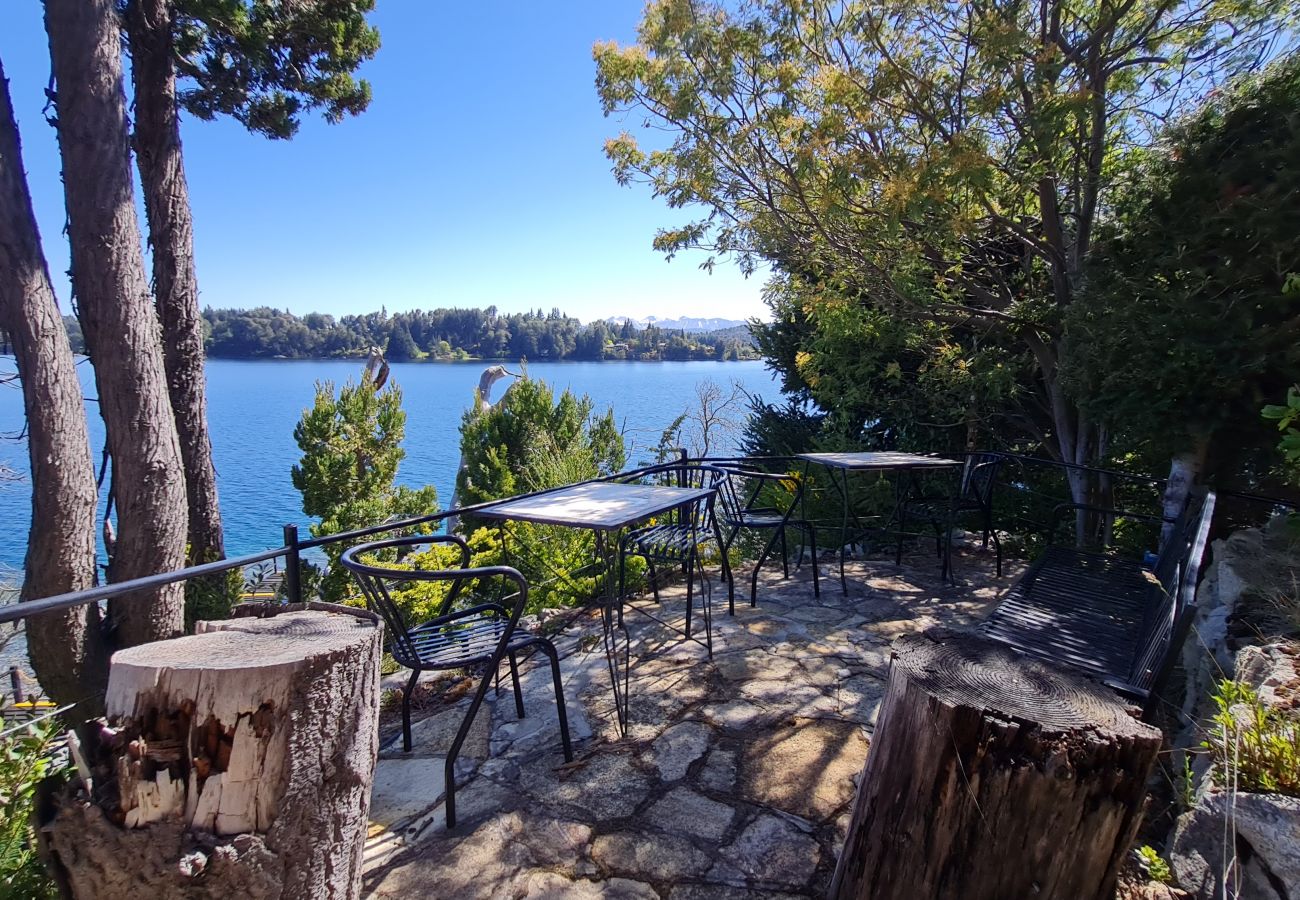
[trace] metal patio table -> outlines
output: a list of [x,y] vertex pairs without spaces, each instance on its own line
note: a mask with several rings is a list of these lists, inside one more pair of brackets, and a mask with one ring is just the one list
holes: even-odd
[[[827,452],[798,454],[798,458],[803,459],[805,480],[811,463],[829,468],[832,482],[841,496],[842,510],[839,561],[839,572],[842,590],[847,595],[847,582],[845,574],[845,561],[850,532],[849,523],[851,518],[857,529],[855,535],[864,536],[867,531],[851,501],[849,489],[849,473],[870,471],[894,473],[895,506],[883,530],[887,532],[890,524],[897,518],[905,498],[906,490],[914,484],[916,473],[921,471],[951,469],[962,466],[961,461],[940,457],[892,451],[871,452]],[[910,476],[905,487],[904,475]]]
[[[513,521],[590,530],[594,535],[598,562],[603,571],[601,606],[604,643],[620,732],[626,736],[629,712],[630,637],[622,621],[622,598],[616,596],[614,563],[618,550],[617,533],[644,520],[706,497],[714,491],[709,488],[683,488],[608,481],[582,483],[523,498],[509,499],[475,510],[475,516],[502,522]],[[620,672],[616,634],[620,629],[623,634],[623,658]]]

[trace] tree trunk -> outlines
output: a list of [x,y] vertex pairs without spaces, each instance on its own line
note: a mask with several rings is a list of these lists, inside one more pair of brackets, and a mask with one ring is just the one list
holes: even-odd
[[1162,500],[1162,514],[1165,520],[1162,526],[1159,546],[1163,548],[1173,531],[1175,521],[1182,512],[1187,503],[1190,492],[1203,470],[1208,449],[1208,440],[1198,440],[1194,449],[1172,457],[1165,489]]
[[134,89],[136,160],[141,182],[151,244],[155,301],[162,329],[167,384],[183,459],[188,505],[189,562],[198,564],[224,558],[222,527],[206,412],[203,331],[194,261],[191,209],[182,156],[173,59],[173,10],[170,0],[133,0],[126,9]]
[[[32,512],[21,599],[29,600],[90,587],[94,579],[96,490],[83,399],[68,339],[52,288],[22,164],[20,141],[3,68],[0,64],[0,328],[9,335],[23,391],[32,489]],[[43,687],[58,703],[69,703],[100,694],[106,675],[107,654],[102,652],[98,608],[86,606],[78,610],[37,616],[25,623],[29,657]]]
[[107,700],[108,724],[83,746],[82,757],[93,783],[94,803],[76,786],[69,788],[45,833],[75,898],[258,898],[353,898],[359,896],[370,792],[378,745],[379,666],[382,630],[372,614],[315,603],[284,608],[267,605],[245,617],[200,625],[199,634],[121,651],[113,657]]
[[859,785],[851,825],[830,892],[831,898],[994,900],[1015,897],[1068,900],[1112,898],[1117,875],[1140,824],[1147,776],[1161,746],[1161,732],[1134,719],[1114,694],[1090,680],[1027,659],[977,634],[934,631],[898,640],[876,731]]
[[[134,200],[121,60],[120,24],[111,0],[45,0],[45,18],[56,85],[57,130],[62,160],[74,289],[88,351],[94,364],[99,401],[113,463],[113,485],[119,527],[109,575],[116,582],[179,568],[184,563],[187,514],[184,474],[166,382],[158,321],[150,300]],[[183,629],[183,590],[180,583],[111,602],[110,615],[119,645],[127,646],[174,636]]]

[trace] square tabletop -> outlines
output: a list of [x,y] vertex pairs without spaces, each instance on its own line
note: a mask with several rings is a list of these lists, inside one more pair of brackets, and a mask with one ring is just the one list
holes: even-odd
[[707,496],[713,491],[709,488],[684,488],[613,482],[590,482],[571,486],[530,497],[507,499],[475,511],[473,515],[491,519],[523,521],[539,524],[568,526],[605,531],[617,530],[655,515]]
[[830,467],[851,470],[873,470],[935,468],[957,467],[963,464],[959,461],[946,458],[891,451],[883,452],[834,452],[797,454],[799,458]]

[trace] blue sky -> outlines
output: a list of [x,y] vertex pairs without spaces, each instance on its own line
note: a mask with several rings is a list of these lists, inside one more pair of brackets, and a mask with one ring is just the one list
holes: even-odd
[[[269,306],[341,314],[387,308],[496,305],[504,311],[558,307],[585,320],[608,315],[763,316],[761,275],[745,280],[732,264],[718,266],[711,275],[698,268],[703,255],[683,254],[669,263],[650,246],[656,228],[685,222],[688,213],[670,209],[643,186],[620,188],[601,149],[605,138],[640,125],[640,119],[603,118],[595,92],[591,45],[598,39],[634,40],[640,1],[462,4],[379,0],[371,21],[381,30],[383,47],[361,73],[372,83],[374,98],[367,113],[336,126],[308,118],[294,141],[274,142],[247,134],[237,123],[184,120],[182,132],[194,214],[201,303],[224,307]],[[56,135],[41,116],[50,62],[37,0],[6,0],[0,46],[24,143],[24,157],[56,290],[66,308],[69,293]]]

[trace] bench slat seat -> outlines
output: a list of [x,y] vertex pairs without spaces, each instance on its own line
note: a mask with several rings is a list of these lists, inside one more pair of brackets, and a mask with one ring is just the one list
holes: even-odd
[[1049,547],[1007,594],[981,627],[985,634],[1028,655],[1083,671],[1150,705],[1153,690],[1164,677],[1190,623],[1199,568],[1214,507],[1214,494],[1208,492],[1193,496],[1177,523],[1152,572],[1133,559],[1057,546]]

